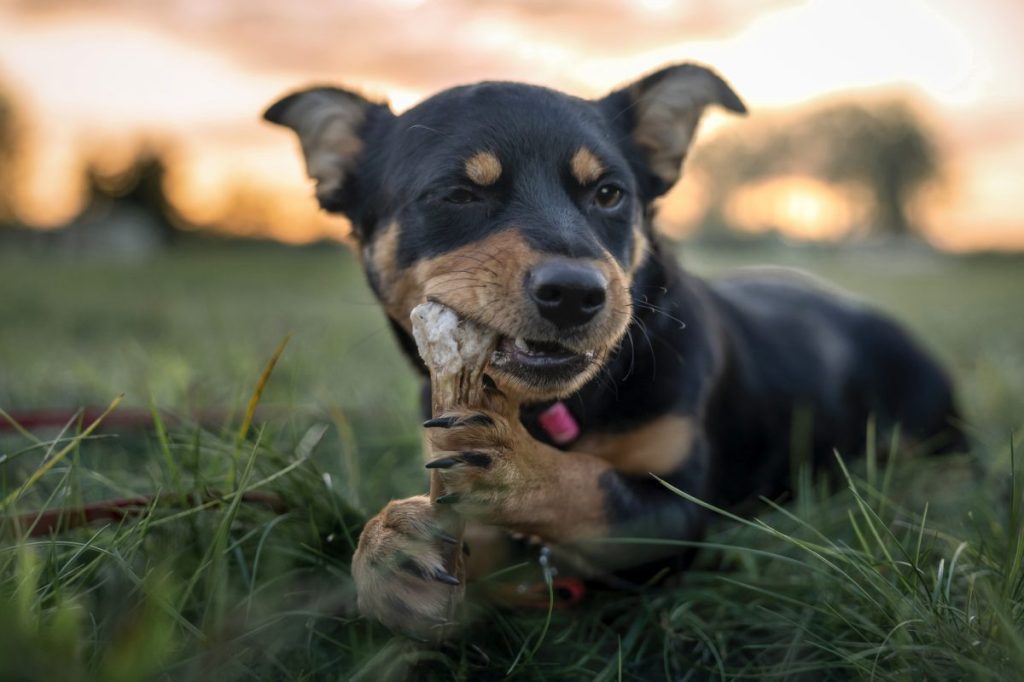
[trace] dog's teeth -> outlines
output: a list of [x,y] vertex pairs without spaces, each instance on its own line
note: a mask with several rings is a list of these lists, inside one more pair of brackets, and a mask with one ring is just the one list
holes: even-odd
[[526,341],[523,337],[515,337],[515,347],[519,350],[525,352],[530,352],[530,349]]

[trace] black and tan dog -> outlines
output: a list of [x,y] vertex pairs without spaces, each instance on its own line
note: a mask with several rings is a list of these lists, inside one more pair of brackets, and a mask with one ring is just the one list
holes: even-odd
[[[703,112],[710,104],[744,114],[744,104],[720,77],[700,65],[669,66],[595,102],[524,84],[488,82],[444,91],[397,117],[385,104],[327,86],[296,92],[273,105],[264,116],[297,132],[321,207],[349,217],[368,279],[406,353],[425,372],[410,336],[410,309],[430,298],[503,335],[491,367],[498,385],[512,386],[531,401],[518,413],[465,414],[427,421],[429,466],[443,472],[447,494],[441,501],[481,525],[539,537],[594,573],[636,581],[678,558],[678,550],[665,544],[615,545],[613,538],[696,539],[703,531],[706,513],[666,488],[654,475],[691,494],[728,507],[758,495],[777,496],[788,487],[795,416],[809,417],[806,448],[817,463],[863,449],[868,416],[939,449],[960,446],[950,385],[942,370],[892,322],[872,310],[793,275],[750,272],[708,283],[681,271],[652,229],[652,202],[675,184]],[[421,633],[439,621],[455,589],[439,558],[446,538],[434,525],[434,507],[422,496],[392,502],[365,526],[353,565],[361,609],[393,627]],[[471,542],[474,560],[501,555],[501,548]]]

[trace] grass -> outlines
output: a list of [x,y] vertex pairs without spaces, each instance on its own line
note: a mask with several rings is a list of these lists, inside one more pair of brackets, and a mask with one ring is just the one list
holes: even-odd
[[[800,266],[822,275],[897,314],[954,370],[976,450],[972,457],[907,461],[884,452],[843,453],[844,475],[831,487],[800,471],[796,493],[782,505],[767,502],[754,520],[719,511],[693,570],[670,588],[638,593],[593,593],[573,611],[509,612],[474,602],[465,636],[439,649],[424,649],[355,615],[348,565],[362,523],[388,499],[426,490],[419,460],[415,382],[349,257],[332,251],[251,247],[187,248],[142,265],[0,256],[0,408],[10,415],[41,407],[69,410],[63,427],[0,431],[0,680],[271,679],[293,680],[467,679],[1008,679],[1024,667],[1024,519],[1022,477],[1013,438],[1024,420],[1024,316],[1020,315],[1024,259],[1007,257],[952,258],[914,253],[781,250],[685,252],[686,264],[706,274],[750,262]],[[112,499],[160,495],[135,513],[39,537],[27,533],[36,513]],[[117,427],[115,416],[133,410],[153,413],[155,428]],[[90,432],[96,414],[74,414],[78,406],[104,407],[124,392],[120,405]],[[280,343],[291,337],[267,381],[262,376]]]

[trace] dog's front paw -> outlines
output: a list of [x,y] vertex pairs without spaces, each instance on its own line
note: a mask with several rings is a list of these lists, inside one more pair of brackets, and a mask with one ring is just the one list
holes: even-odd
[[508,511],[527,496],[531,488],[531,482],[539,473],[531,463],[532,440],[520,424],[492,411],[452,411],[426,422],[431,458],[425,466],[440,473],[445,493],[436,500],[437,504],[449,504],[460,515],[497,525],[505,525],[509,522]]
[[357,592],[357,605],[361,613],[378,620],[390,629],[422,640],[436,641],[442,638],[452,627],[451,617],[464,595],[464,586],[446,570],[444,557],[449,555],[457,540],[443,531],[437,517],[437,511],[425,495],[391,502],[364,527],[352,562],[352,573]]

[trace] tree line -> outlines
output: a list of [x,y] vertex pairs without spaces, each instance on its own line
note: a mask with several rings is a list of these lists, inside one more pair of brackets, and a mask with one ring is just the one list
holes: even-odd
[[[723,208],[736,190],[756,182],[786,175],[806,175],[834,184],[854,185],[866,191],[870,218],[865,231],[891,235],[912,235],[917,229],[908,208],[921,189],[943,177],[943,153],[937,139],[916,109],[902,99],[868,102],[845,102],[815,107],[795,117],[755,115],[700,147],[691,165],[707,176],[710,195],[703,222],[714,227],[732,229]],[[170,239],[183,222],[166,192],[167,155],[156,146],[141,144],[135,155],[121,170],[100,172],[101,165],[86,159],[83,171],[87,193],[84,211],[104,202],[119,202],[149,211]],[[0,225],[16,223],[17,172],[26,155],[27,126],[14,105],[14,97],[0,86]],[[251,194],[241,182],[225,191],[240,198],[236,216],[229,216],[230,221],[253,220],[253,211],[240,200]]]

